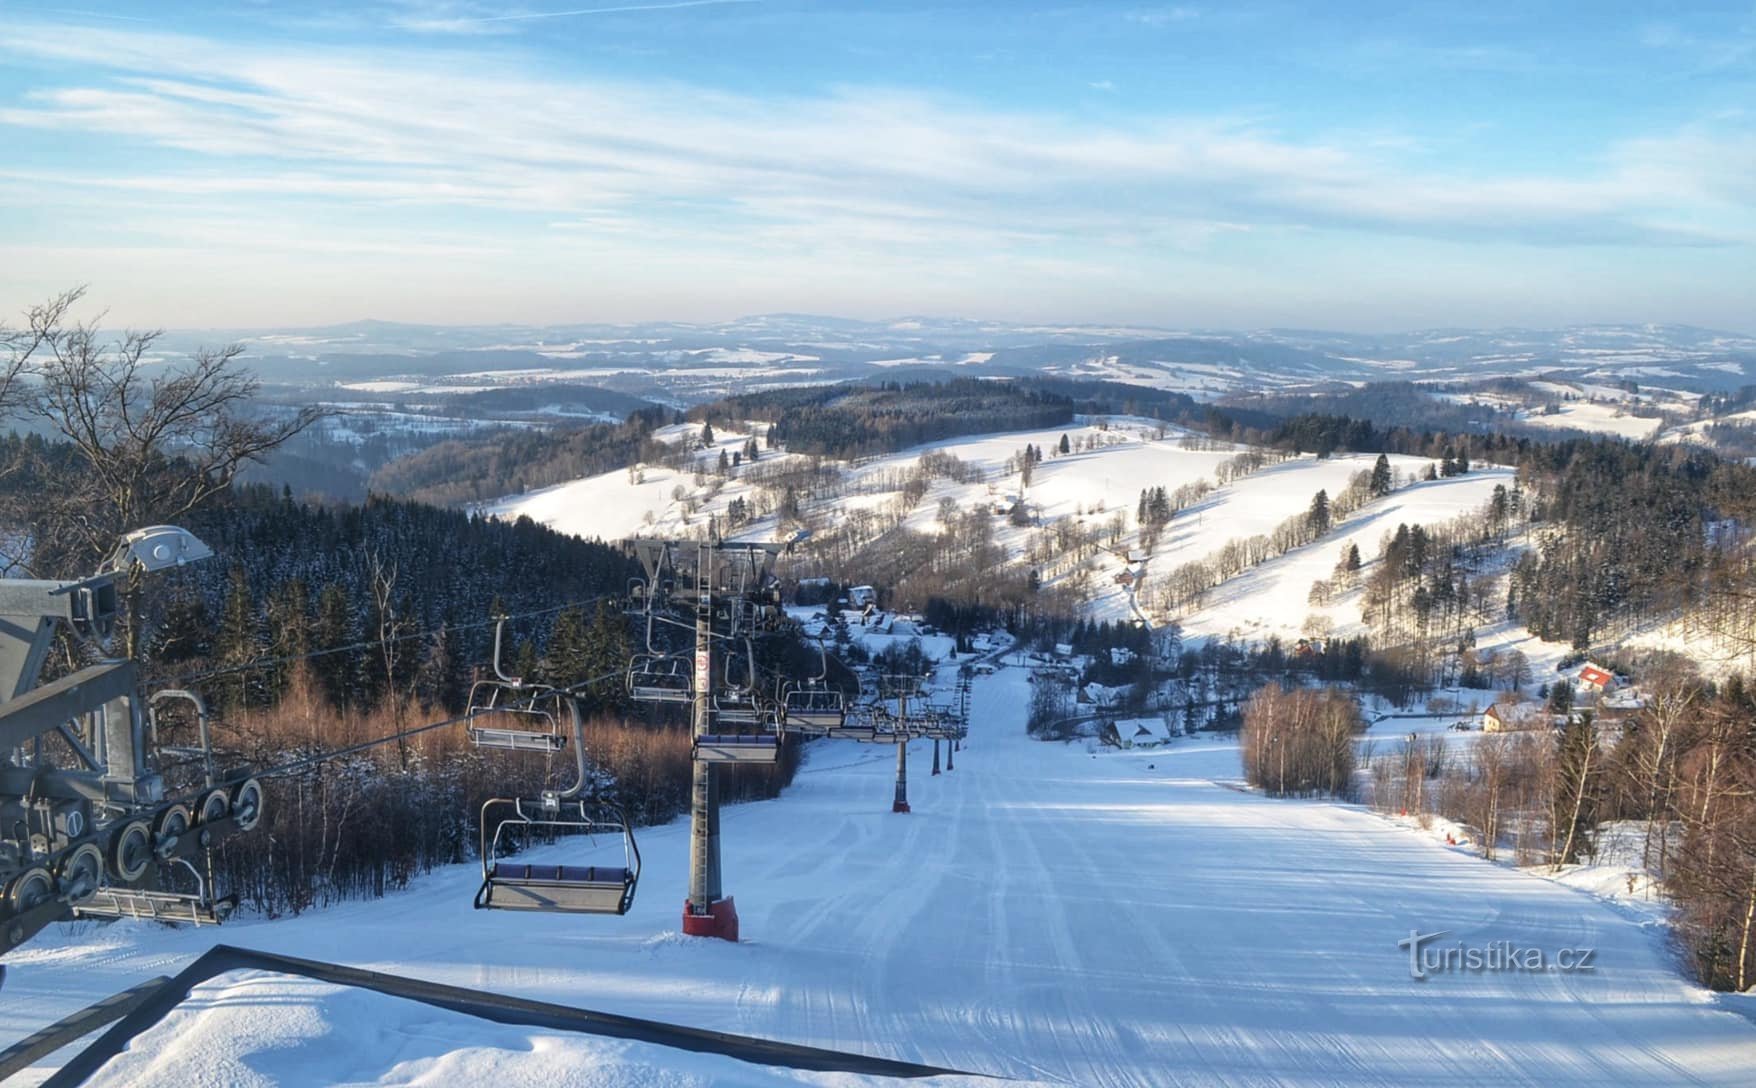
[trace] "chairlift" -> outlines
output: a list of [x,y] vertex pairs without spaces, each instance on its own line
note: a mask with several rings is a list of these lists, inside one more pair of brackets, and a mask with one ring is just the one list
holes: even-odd
[[[573,799],[564,800],[551,792],[535,803],[522,799],[494,799],[485,803],[482,812],[483,881],[474,899],[474,908],[560,913],[625,914],[632,905],[641,865],[638,847],[624,815],[614,806]],[[510,860],[509,855],[528,843],[532,831],[595,839],[602,834],[621,838],[623,856],[621,865],[580,865]]]
[[842,726],[846,716],[846,707],[843,693],[838,689],[827,686],[828,656],[823,640],[819,638],[820,667],[816,675],[802,682],[791,682],[784,687],[781,694],[783,720],[789,730],[805,733],[821,733]]
[[876,708],[868,703],[845,707],[841,720],[823,729],[821,735],[834,739],[845,739],[866,742],[878,740],[880,716]]
[[802,732],[821,732],[840,727],[846,716],[844,697],[841,691],[820,686],[814,681],[802,686],[791,686],[783,693],[785,720],[789,728]]
[[138,886],[115,884],[100,888],[89,898],[73,906],[76,917],[107,919],[130,918],[196,926],[221,924],[239,904],[237,894],[213,897],[211,884],[187,857],[170,858],[170,863],[185,869],[192,879],[195,891],[190,893]]
[[[772,717],[763,707],[756,691],[756,668],[753,645],[746,636],[744,654],[729,654],[724,665],[724,687],[712,696],[713,721],[717,724],[740,726],[751,726],[769,723]],[[742,680],[734,678],[734,664],[741,658],[744,664]]]
[[[640,855],[625,814],[610,804],[580,798],[588,779],[583,737],[583,723],[575,700],[565,699],[573,738],[577,778],[564,790],[544,792],[539,799],[495,798],[483,803],[480,819],[480,847],[484,877],[474,899],[474,908],[568,913],[625,914],[632,903],[640,869]],[[528,844],[533,832],[595,839],[602,834],[620,838],[623,849],[622,866],[551,864],[510,860],[512,854]]]
[[737,763],[772,764],[778,761],[780,749],[780,733],[770,730],[764,732],[709,734],[695,737],[693,755],[696,760],[707,763]]
[[[466,712],[472,723],[468,728],[468,736],[477,747],[551,754],[564,749],[568,737],[561,731],[558,713],[563,694],[547,686],[510,684],[499,680],[483,680],[472,685]],[[498,718],[505,725],[476,725],[476,718]]]
[[[764,706],[756,691],[756,664],[753,644],[746,636],[743,654],[729,654],[725,665],[724,688],[713,695],[712,702],[712,732],[694,739],[694,759],[710,763],[773,763],[778,760],[780,747],[779,723],[775,712]],[[744,665],[742,678],[734,678],[734,663],[741,657]]]
[[653,653],[633,655],[627,674],[627,687],[630,697],[638,701],[688,703],[694,699],[694,688],[690,662],[681,656]]
[[[507,618],[503,616],[496,621],[492,667],[495,677],[478,681],[470,689],[466,713],[471,722],[467,734],[477,747],[551,754],[565,747],[566,737],[560,727],[559,713],[562,694],[547,685],[525,683],[522,678],[509,676],[502,666],[503,629]],[[494,725],[477,724],[477,718],[494,717],[504,724]]]

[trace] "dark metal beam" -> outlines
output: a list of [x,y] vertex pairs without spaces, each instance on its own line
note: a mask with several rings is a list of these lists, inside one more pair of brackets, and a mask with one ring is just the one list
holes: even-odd
[[131,661],[118,661],[87,667],[0,705],[0,751],[12,749],[77,717],[135,692],[135,667]]

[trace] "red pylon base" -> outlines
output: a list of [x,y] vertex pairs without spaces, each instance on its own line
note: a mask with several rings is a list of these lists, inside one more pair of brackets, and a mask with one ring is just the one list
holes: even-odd
[[734,942],[739,942],[739,920],[733,897],[728,897],[711,903],[708,914],[699,915],[692,913],[690,904],[686,899],[682,920],[682,930],[685,935],[718,938]]
[[911,810],[907,801],[893,801],[893,813],[909,813]]

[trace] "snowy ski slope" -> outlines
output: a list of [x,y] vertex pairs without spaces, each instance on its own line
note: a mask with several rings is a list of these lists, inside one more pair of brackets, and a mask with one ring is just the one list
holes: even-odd
[[[58,927],[14,954],[0,1005],[0,1035],[9,1041],[96,998],[181,965],[217,940],[592,1008],[1051,1083],[1086,1085],[1748,1085],[1756,1028],[1680,977],[1661,933],[1580,892],[1451,851],[1350,805],[1265,799],[1236,788],[1237,751],[1224,741],[1105,755],[1024,738],[1025,673],[1010,667],[977,682],[971,743],[950,775],[927,777],[928,745],[914,747],[910,816],[889,814],[891,752],[839,742],[817,744],[797,784],[778,800],[732,807],[724,819],[726,889],[737,897],[747,941],[740,946],[678,937],[688,828],[681,821],[641,836],[649,867],[632,915],[618,920],[472,912],[476,870],[464,866],[423,879],[405,893],[278,922],[172,932],[134,923],[74,932]],[[404,1003],[266,975],[218,979],[103,1072],[101,1085],[475,1083],[687,1085],[853,1084],[858,1078],[780,1071],[635,1045],[496,1026]],[[1590,974],[1462,973],[1415,981],[1397,941],[1416,929],[1470,942],[1597,950]]]

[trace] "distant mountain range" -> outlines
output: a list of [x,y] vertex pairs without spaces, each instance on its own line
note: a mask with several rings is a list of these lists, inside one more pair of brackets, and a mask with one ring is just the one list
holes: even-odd
[[1756,336],[1673,325],[1602,325],[1550,329],[1438,329],[1383,335],[1283,328],[1246,332],[1081,325],[1038,325],[912,316],[877,322],[799,314],[767,314],[719,323],[437,326],[365,321],[316,328],[177,331],[159,345],[172,353],[215,341],[244,340],[262,377],[271,384],[334,389],[340,398],[395,397],[552,383],[587,385],[680,404],[771,386],[869,379],[908,379],[947,374],[1002,377],[1040,373],[1118,381],[1181,391],[1200,397],[1392,379],[1450,382],[1505,376],[1552,375],[1586,381],[1638,383],[1696,392],[1726,391],[1756,381]]

